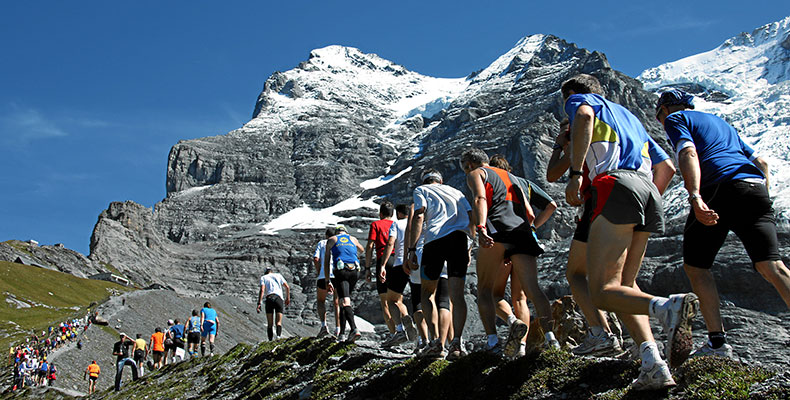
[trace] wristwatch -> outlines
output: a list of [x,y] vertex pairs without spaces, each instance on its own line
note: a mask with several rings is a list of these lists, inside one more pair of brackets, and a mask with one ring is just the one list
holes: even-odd
[[570,169],[569,176],[570,177],[578,176],[582,176],[583,174],[584,173],[580,170],[577,171],[577,170]]
[[702,199],[702,197],[700,194],[694,193],[696,194],[689,194],[688,200],[690,204],[693,200],[698,199]]

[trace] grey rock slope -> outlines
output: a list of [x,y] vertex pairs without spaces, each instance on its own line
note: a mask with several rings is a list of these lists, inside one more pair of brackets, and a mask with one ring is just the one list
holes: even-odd
[[[458,155],[471,145],[508,156],[516,173],[540,183],[561,205],[553,219],[538,232],[548,249],[541,261],[540,279],[552,298],[569,293],[564,272],[575,209],[562,205],[564,182],[547,184],[543,176],[558,123],[564,116],[558,90],[562,81],[582,71],[597,76],[605,86],[606,96],[631,110],[659,143],[667,143],[652,114],[655,95],[644,90],[640,82],[612,69],[603,54],[582,49],[553,36],[536,35],[523,38],[513,49],[482,70],[460,79],[441,79],[422,76],[372,54],[364,54],[356,49],[334,46],[313,51],[309,59],[292,70],[271,75],[256,103],[253,119],[239,129],[225,135],[179,142],[171,151],[167,171],[167,197],[151,211],[132,202],[114,203],[100,216],[92,237],[90,261],[113,265],[139,285],[162,284],[184,294],[210,293],[238,296],[250,301],[256,294],[258,279],[266,266],[275,266],[294,287],[294,301],[288,317],[301,324],[315,324],[314,275],[309,259],[316,242],[321,238],[323,220],[317,217],[309,228],[265,231],[266,223],[303,204],[321,210],[351,198],[369,199],[388,198],[396,202],[407,201],[420,173],[427,167],[439,168],[448,184],[464,190],[463,174],[457,166]],[[665,199],[672,212],[665,236],[652,239],[638,284],[645,289],[661,295],[688,289],[680,255],[685,204],[677,189]],[[738,309],[774,312],[787,309],[775,291],[752,270],[739,243],[730,239],[722,251],[716,268],[722,299]],[[374,211],[353,207],[333,217],[352,226],[356,237],[363,238]],[[370,286],[361,287],[360,315],[373,322],[380,322],[377,297]],[[470,333],[480,333],[474,299],[476,284],[473,263],[468,278]],[[780,238],[784,251],[790,243],[785,232]],[[776,326],[776,336],[786,335],[786,327]],[[367,185],[370,179],[387,176],[377,184]],[[293,225],[305,218],[293,215]],[[742,328],[759,336],[757,328]]]

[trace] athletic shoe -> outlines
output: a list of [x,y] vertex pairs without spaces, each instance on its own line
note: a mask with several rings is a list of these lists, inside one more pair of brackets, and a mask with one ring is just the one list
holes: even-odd
[[621,347],[615,335],[604,331],[603,330],[601,336],[596,336],[589,332],[586,335],[583,342],[577,346],[573,347],[571,351],[574,355],[581,356],[587,355],[596,356],[615,356],[623,352]]
[[418,333],[412,319],[409,315],[402,316],[402,323],[405,329],[408,340],[416,340],[418,336]]
[[493,346],[489,346],[487,345],[486,350],[489,354],[490,353],[494,355],[501,356],[503,355],[504,348],[503,344],[501,340],[498,340],[496,344]]
[[543,346],[542,346],[544,350],[559,350],[561,347],[559,341],[556,339],[552,339],[550,340],[545,340]]
[[407,334],[403,331],[398,331],[386,340],[382,343],[382,347],[390,347],[398,345],[404,343],[408,342]]
[[456,338],[451,341],[447,355],[445,360],[453,361],[458,359],[467,355],[467,353],[460,338]]
[[692,331],[691,324],[692,320],[696,314],[699,304],[697,296],[692,293],[673,295],[669,297],[670,304],[669,309],[665,316],[664,321],[662,321],[664,330],[668,338],[667,346],[665,348],[665,357],[671,367],[676,367],[681,365],[688,357],[693,347]]
[[447,353],[443,346],[441,344],[437,338],[436,340],[432,341],[429,345],[425,347],[423,351],[418,354],[418,358],[433,359],[440,359],[446,357]]
[[723,357],[733,359],[733,350],[732,346],[726,343],[720,347],[716,349],[712,348],[709,342],[707,340],[704,345],[692,353],[689,357],[716,356]]
[[653,390],[666,388],[677,385],[670,374],[669,368],[665,362],[661,361],[656,363],[649,369],[640,368],[640,374],[638,378],[631,383],[631,388],[638,391],[645,390]]
[[361,333],[358,330],[354,329],[354,330],[350,332],[346,341],[346,342],[351,343],[353,343],[361,337]]
[[316,337],[319,338],[324,337],[330,335],[330,334],[326,325],[323,325],[320,329]]
[[420,352],[425,348],[427,347],[427,343],[424,343],[424,341],[421,345],[418,341],[415,345],[413,352],[416,355],[414,356],[419,356]]
[[522,341],[526,337],[529,328],[528,325],[520,320],[517,319],[511,324],[508,336],[504,346],[504,353],[505,357],[511,358],[517,355]]
[[521,343],[519,347],[519,351],[518,352],[517,357],[524,357],[526,354],[526,343]]

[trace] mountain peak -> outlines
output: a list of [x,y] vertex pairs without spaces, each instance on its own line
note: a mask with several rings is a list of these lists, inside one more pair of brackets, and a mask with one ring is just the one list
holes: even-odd
[[310,52],[308,63],[321,69],[325,69],[336,72],[345,71],[353,72],[361,70],[382,71],[393,73],[395,75],[401,75],[408,72],[404,67],[382,58],[377,55],[372,53],[368,54],[363,52],[357,48],[338,45],[331,45],[322,48],[316,49]]

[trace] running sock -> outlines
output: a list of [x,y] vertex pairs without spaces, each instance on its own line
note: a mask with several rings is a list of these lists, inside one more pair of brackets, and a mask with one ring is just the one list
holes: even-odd
[[352,330],[352,331],[357,329],[354,319],[354,314],[353,310],[351,306],[344,306],[343,309],[346,315],[346,319]]
[[649,311],[649,315],[658,319],[663,322],[665,319],[671,303],[669,298],[656,296],[650,302]]
[[205,343],[202,343],[200,347],[201,349],[201,356],[205,356],[205,350],[206,348]]
[[509,316],[508,314],[507,322],[509,326],[513,324],[517,319],[515,315],[514,314],[510,314]]
[[400,332],[404,331],[404,327],[402,323],[397,325],[396,326],[396,332]]
[[721,348],[726,342],[726,332],[708,332],[708,341],[711,348],[716,349]]
[[345,307],[343,306],[342,305],[339,313],[340,317],[339,334],[344,334],[346,326],[346,320]]
[[338,336],[340,333],[341,332],[341,328],[338,326],[336,326],[334,332],[335,336]]
[[210,343],[210,353],[213,354],[214,352],[214,347],[215,347],[214,343]]
[[643,369],[649,369],[658,362],[662,361],[657,345],[654,341],[645,341],[640,346],[640,353],[642,360],[641,364]]
[[487,344],[489,348],[493,348],[498,342],[498,336],[495,334],[490,334],[489,336],[488,334]]
[[281,337],[282,331],[282,327],[281,325],[277,325],[276,328],[277,338]]
[[267,329],[267,333],[269,341],[272,341],[273,335],[273,328],[270,324]]
[[598,326],[591,326],[590,329],[591,334],[596,337],[600,337],[604,331],[602,327]]
[[556,340],[554,333],[552,331],[550,331],[544,334],[546,342],[550,342]]

